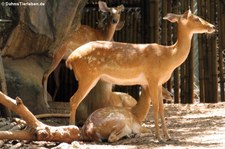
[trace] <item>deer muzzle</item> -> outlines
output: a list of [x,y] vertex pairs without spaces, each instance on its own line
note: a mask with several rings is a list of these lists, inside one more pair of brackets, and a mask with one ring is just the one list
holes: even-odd
[[216,31],[216,27],[214,25],[210,24],[208,28],[208,33],[212,33]]

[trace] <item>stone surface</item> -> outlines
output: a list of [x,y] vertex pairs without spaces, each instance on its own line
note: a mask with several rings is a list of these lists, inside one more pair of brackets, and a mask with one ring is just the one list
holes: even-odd
[[[45,4],[44,6],[19,6],[14,9],[12,14],[17,14],[13,16],[4,16],[12,20],[13,27],[10,33],[9,37],[5,43],[0,42],[0,47],[4,47],[0,51],[3,57],[3,62],[5,70],[8,91],[8,95],[14,99],[17,95],[24,100],[24,104],[35,114],[39,113],[43,113],[47,111],[47,107],[44,103],[41,80],[44,72],[49,66],[51,62],[51,53],[59,49],[64,39],[70,32],[76,28],[80,21],[80,15],[87,0],[65,0],[61,1],[49,0],[30,0],[29,2],[41,2]],[[22,0],[19,2],[28,2],[27,0]],[[7,10],[7,7],[2,8]]]
[[[65,0],[61,1],[49,0],[40,0],[38,1],[46,4],[43,6],[34,6],[18,7],[18,15],[19,13],[18,21],[18,25],[13,29],[11,34],[8,40],[6,45],[3,50],[5,52],[3,56],[11,56],[15,58],[20,58],[28,56],[32,54],[40,54],[51,51],[53,52],[59,48],[62,43],[64,39],[72,30],[76,29],[78,22],[80,22],[80,15],[83,8],[87,0],[81,1],[83,0]],[[37,0],[32,0],[28,2],[37,2]],[[26,0],[21,0],[21,2],[26,2]],[[16,24],[16,21],[13,22]]]
[[29,57],[22,59],[12,60],[12,58],[5,58],[3,59],[3,63],[5,68],[5,72],[7,83],[8,95],[13,98],[17,97],[17,96],[23,99],[25,105],[35,114],[46,112],[47,112],[47,107],[44,102],[43,97],[41,80],[43,73],[43,67],[49,63],[48,59],[42,56],[29,56]]

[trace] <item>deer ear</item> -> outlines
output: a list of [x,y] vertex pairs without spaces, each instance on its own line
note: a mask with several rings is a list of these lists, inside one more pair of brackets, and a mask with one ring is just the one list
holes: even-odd
[[117,30],[121,30],[123,27],[125,23],[125,21],[121,21],[117,24],[116,29]]
[[117,10],[122,12],[122,10],[123,12],[125,8],[124,5],[119,5],[118,7],[117,5]]
[[98,2],[99,8],[102,12],[109,12],[110,10],[110,9],[105,2],[101,1]]
[[188,10],[184,13],[182,18],[187,19],[191,16],[192,13],[190,9]]
[[170,13],[169,13],[164,17],[162,18],[165,20],[167,20],[173,23],[175,22],[179,22],[178,21],[180,17],[181,16],[176,14]]

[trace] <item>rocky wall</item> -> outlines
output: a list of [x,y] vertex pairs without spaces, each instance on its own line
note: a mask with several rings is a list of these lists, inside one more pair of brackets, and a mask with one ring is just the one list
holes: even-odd
[[[19,0],[26,5],[19,4],[17,7],[18,1],[14,0],[11,5],[5,3],[1,6],[1,10],[13,11],[15,13],[0,13],[0,15],[13,21],[7,25],[13,26],[10,31],[0,30],[1,34],[0,35],[2,40],[4,35],[8,33],[7,39],[5,42],[1,42],[1,52],[3,59],[4,70],[0,70],[1,71],[5,71],[8,93],[9,97],[14,97],[18,96],[24,99],[25,104],[33,113],[42,113],[47,111],[47,105],[44,104],[41,81],[44,71],[49,67],[52,58],[51,55],[54,51],[58,50],[64,39],[67,35],[79,25],[82,11],[86,3],[86,0]],[[42,3],[42,5],[27,5],[32,3]]]

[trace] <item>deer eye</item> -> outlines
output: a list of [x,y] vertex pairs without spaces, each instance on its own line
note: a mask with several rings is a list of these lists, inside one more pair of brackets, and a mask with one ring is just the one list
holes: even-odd
[[195,18],[194,21],[196,22],[200,22],[200,19],[199,18]]

